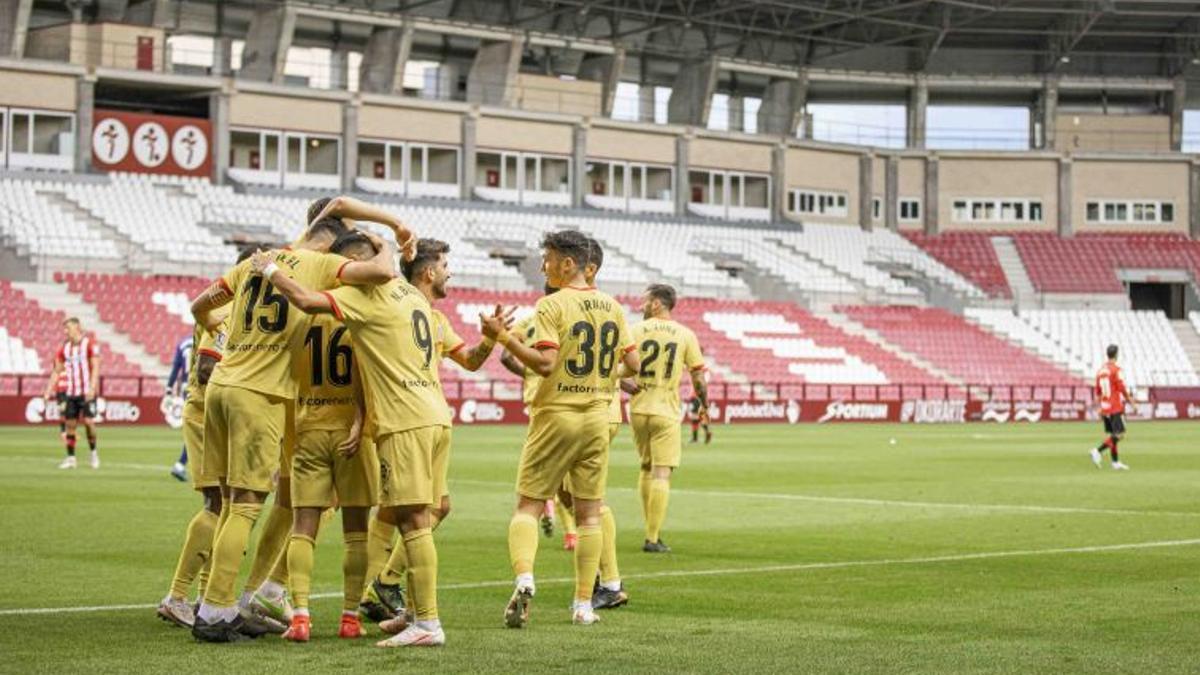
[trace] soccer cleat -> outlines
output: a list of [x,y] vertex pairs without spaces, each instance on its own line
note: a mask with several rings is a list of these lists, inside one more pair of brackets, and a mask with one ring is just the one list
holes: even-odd
[[592,608],[596,610],[618,608],[628,603],[629,598],[622,585],[620,589],[614,591],[601,587],[593,591],[591,604]]
[[578,542],[578,533],[565,533],[563,541],[563,549],[567,551],[574,551]]
[[660,539],[654,543],[648,540],[644,541],[643,552],[652,553],[667,553],[671,552],[671,548]]
[[379,629],[388,634],[395,635],[404,631],[407,627],[415,622],[415,617],[410,612],[404,612],[378,624]]
[[505,625],[509,628],[523,628],[529,620],[531,603],[534,595],[534,590],[531,586],[517,585],[506,607],[504,615]]
[[244,628],[243,632],[250,632],[246,634],[258,633],[250,636],[254,637],[267,633],[282,634],[288,630],[288,623],[282,622],[272,617],[261,614],[253,608],[239,608],[239,616],[243,623]]
[[1102,456],[1097,449],[1093,448],[1090,451],[1090,456],[1093,463],[1097,468],[1102,468]]
[[392,613],[392,616],[403,615],[405,607],[404,589],[398,584],[383,584],[380,579],[376,578],[371,584],[370,591],[378,601],[385,608]]
[[210,624],[197,616],[192,629],[192,634],[195,639],[202,642],[221,643],[239,642],[255,638],[262,634],[251,634],[244,629],[243,623],[240,617],[232,621],[217,621]]
[[408,627],[403,631],[393,637],[377,642],[375,646],[383,648],[418,646],[441,646],[445,644],[445,634],[440,626],[432,631],[415,624]]
[[281,637],[286,640],[294,642],[307,642],[310,640],[311,628],[311,621],[309,615],[294,614],[289,626]]
[[163,620],[181,627],[192,628],[195,622],[195,616],[193,607],[186,600],[180,599],[175,599],[168,596],[162,600],[157,609],[157,615]]
[[590,606],[578,606],[573,609],[572,623],[576,625],[591,625],[599,622],[600,618]]
[[77,461],[75,456],[67,456],[58,466],[59,469],[75,469],[77,466]]
[[343,613],[341,617],[338,636],[343,639],[356,639],[366,636],[366,632],[358,616]]
[[269,619],[281,625],[286,625],[291,622],[294,612],[286,593],[276,597],[272,597],[268,594],[257,590],[252,597],[249,609],[258,616]]
[[187,472],[186,468],[183,464],[176,462],[170,471],[170,475],[182,483],[187,480]]
[[90,465],[92,469],[98,469],[100,466],[100,462],[98,452],[94,451],[90,451]]
[[1118,461],[1112,463],[1112,468],[1115,470],[1129,470],[1130,467],[1123,463]]

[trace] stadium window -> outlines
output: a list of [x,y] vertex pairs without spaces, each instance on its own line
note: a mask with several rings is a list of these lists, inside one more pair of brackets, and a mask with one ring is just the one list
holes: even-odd
[[880,220],[882,216],[881,212],[882,210],[882,200],[878,197],[872,197],[872,220]]
[[969,215],[967,203],[965,200],[955,200],[953,203],[952,214],[953,220],[957,222],[965,222],[969,220]]
[[800,189],[791,190],[793,196],[789,201],[794,212],[807,215],[817,215],[843,218],[848,216],[848,197],[843,193],[822,192]]
[[952,220],[958,222],[1002,223],[1023,222],[1040,222],[1043,216],[1041,200],[1013,199],[957,199],[952,202]]
[[358,142],[358,167],[356,175],[381,180],[387,180],[391,176],[396,174],[388,170],[391,168],[387,159],[389,149],[387,144],[372,142]]
[[1145,201],[1138,200],[1134,201],[1093,201],[1087,202],[1087,221],[1096,223],[1119,224],[1144,224],[1170,223],[1174,221],[1174,206],[1172,202]]
[[405,148],[403,144],[388,144],[388,153],[386,169],[387,180],[400,181],[406,180],[408,173],[405,167],[405,163],[404,152]]
[[11,148],[13,153],[30,153],[30,145],[31,113],[14,112],[12,114],[12,139]]
[[1099,202],[1094,202],[1090,201],[1086,203],[1086,222],[1098,222],[1100,219],[1100,206]]
[[1164,223],[1170,223],[1174,222],[1174,207],[1172,202],[1160,202],[1160,221]]
[[425,181],[430,183],[458,185],[459,181],[459,152],[457,148],[431,146],[424,146],[426,163],[425,172]]
[[899,221],[912,222],[920,220],[921,206],[920,200],[912,198],[903,198],[899,200],[898,208],[899,212]]

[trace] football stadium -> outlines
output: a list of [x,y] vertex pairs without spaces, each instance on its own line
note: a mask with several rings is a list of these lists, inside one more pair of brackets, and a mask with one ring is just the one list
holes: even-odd
[[1200,573],[1200,2],[1165,0],[0,0],[0,672],[477,672],[1196,673]]

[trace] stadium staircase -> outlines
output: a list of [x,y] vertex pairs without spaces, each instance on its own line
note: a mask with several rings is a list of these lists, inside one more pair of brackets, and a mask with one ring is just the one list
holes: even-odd
[[830,312],[817,315],[830,324],[848,334],[859,337],[867,341],[913,367],[926,372],[946,383],[962,385],[963,381],[920,357],[902,349],[886,340],[880,333],[867,327],[843,313],[837,312]]
[[85,301],[80,295],[70,292],[65,284],[55,283],[17,282],[11,285],[22,292],[44,309],[79,318],[87,330],[93,333],[100,342],[148,375],[165,378],[169,375],[170,368],[157,357],[119,331],[111,324],[102,320],[95,306]]
[[1036,295],[1036,291],[1018,251],[1012,239],[1006,236],[993,236],[991,242],[1012,295],[1014,303],[1018,306],[1028,306],[1033,302]]
[[1170,322],[1173,330],[1185,352],[1189,361],[1196,372],[1200,374],[1200,313],[1193,312],[1192,316],[1197,320],[1195,324],[1188,320],[1174,320]]
[[144,248],[134,242],[127,236],[88,210],[64,193],[51,190],[39,190],[38,193],[51,207],[59,210],[75,221],[83,224],[102,238],[113,243],[118,253],[129,262],[126,271],[135,272],[144,271],[135,265],[139,259],[144,260],[148,257]]

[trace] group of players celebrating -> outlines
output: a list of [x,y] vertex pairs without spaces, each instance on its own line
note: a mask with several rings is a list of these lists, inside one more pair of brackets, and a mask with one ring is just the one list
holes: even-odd
[[[342,638],[364,637],[364,617],[392,636],[376,643],[382,647],[443,645],[446,640],[437,605],[438,553],[433,533],[451,512],[447,477],[451,448],[451,413],[440,386],[438,367],[444,357],[471,371],[480,368],[499,343],[506,367],[522,375],[530,422],[517,473],[517,503],[508,528],[508,549],[516,584],[502,616],[507,627],[525,627],[536,590],[534,575],[539,520],[548,501],[560,494],[577,526],[572,623],[586,625],[599,621],[596,611],[629,601],[618,572],[614,516],[605,501],[610,446],[621,424],[621,388],[631,393],[630,421],[641,462],[640,485],[648,553],[669,551],[661,537],[673,469],[679,465],[681,446],[679,384],[685,370],[690,374],[701,417],[708,410],[703,359],[693,332],[670,318],[677,297],[671,286],[652,284],[643,296],[643,321],[628,327],[623,305],[594,287],[604,257],[598,242],[575,230],[550,233],[541,242],[546,291],[533,314],[514,326],[514,308],[497,307],[479,318],[482,341],[469,348],[433,304],[447,295],[449,246],[435,239],[418,239],[406,225],[385,211],[348,197],[314,201],[303,236],[289,248],[250,252],[192,302],[195,327],[184,416],[185,441],[203,505],[189,523],[170,591],[157,610],[163,618],[187,627],[202,642],[234,642],[274,632],[299,643],[311,639],[309,604],[315,540],[328,508],[340,507],[344,540]],[[240,597],[235,586],[250,534],[272,490],[276,499],[265,520],[249,577]],[[395,275],[392,243],[354,226],[355,221],[375,222],[391,230],[401,254],[401,276]],[[199,606],[187,602],[193,582],[199,582]]]

